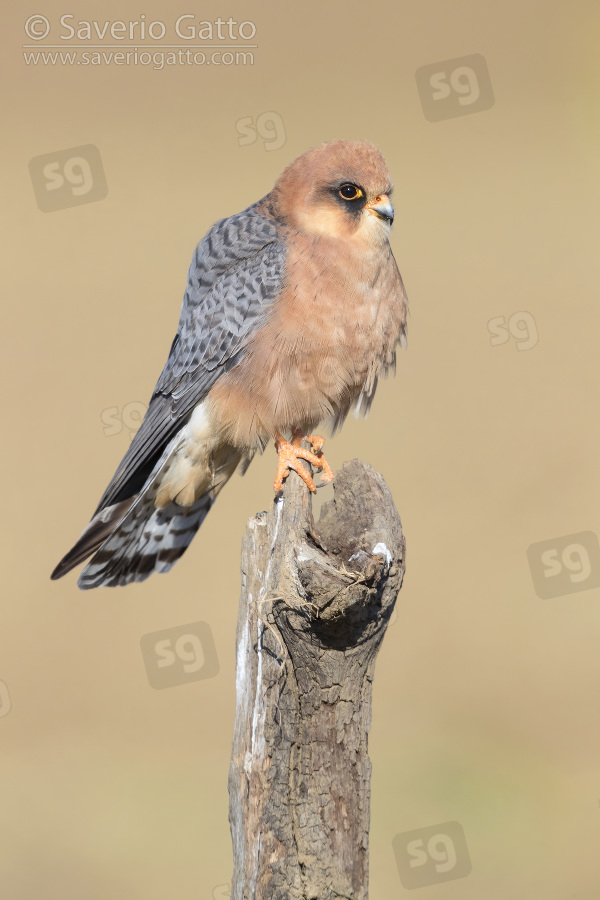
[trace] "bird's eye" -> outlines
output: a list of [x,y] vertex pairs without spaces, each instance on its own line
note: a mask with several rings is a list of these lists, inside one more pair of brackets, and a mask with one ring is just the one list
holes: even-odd
[[357,186],[351,183],[346,183],[341,186],[339,190],[339,195],[344,199],[350,201],[358,199],[363,196],[363,191]]

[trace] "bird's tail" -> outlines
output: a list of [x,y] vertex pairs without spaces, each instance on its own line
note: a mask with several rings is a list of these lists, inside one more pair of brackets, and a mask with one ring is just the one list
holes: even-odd
[[94,552],[93,557],[80,574],[78,585],[82,590],[103,586],[114,587],[144,580],[154,572],[167,572],[183,554],[206,517],[218,494],[235,470],[241,457],[236,453],[219,472],[209,490],[204,493],[188,508],[171,501],[157,509],[155,502],[158,491],[159,479],[151,477],[139,494],[104,509],[94,517],[77,542],[52,573],[54,579],[61,577]]
[[154,506],[153,498],[143,494],[139,495],[125,516],[121,519],[108,539],[104,541],[80,575],[78,585],[82,590],[103,586],[113,587],[144,580],[154,572],[167,572],[183,554],[210,510],[215,498],[212,492],[207,492],[189,507],[181,507],[172,501],[158,509]]

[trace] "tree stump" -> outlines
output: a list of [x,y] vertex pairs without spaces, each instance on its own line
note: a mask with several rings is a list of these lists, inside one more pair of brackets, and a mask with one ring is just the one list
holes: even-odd
[[291,472],[272,510],[250,519],[242,547],[242,584],[237,632],[236,713],[229,785],[234,864],[231,897],[236,900],[324,900],[339,898],[365,900],[368,896],[368,844],[371,766],[366,745],[370,728],[375,659],[401,587],[405,566],[405,544],[398,514],[383,477],[358,459],[342,466],[334,482],[334,498],[323,505],[318,527],[314,524],[310,493],[301,479]]

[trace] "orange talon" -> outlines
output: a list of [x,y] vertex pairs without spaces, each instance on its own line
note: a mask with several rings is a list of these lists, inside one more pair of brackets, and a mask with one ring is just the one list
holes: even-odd
[[322,450],[325,440],[322,436],[310,434],[303,438],[310,443],[312,451],[321,461],[321,483],[329,483],[334,480],[334,474],[329,464],[323,455]]
[[[323,482],[330,482],[334,476],[333,472],[322,454],[324,439],[316,435],[303,436],[299,431],[293,433],[291,442],[286,441],[277,431],[275,444],[278,455],[278,464],[274,488],[276,492],[282,490],[284,480],[292,469],[300,476],[307,485],[311,492],[316,492],[316,487],[310,474],[301,463],[301,459],[308,461],[313,467],[321,469]],[[303,439],[311,444],[312,452],[304,449],[300,446]]]

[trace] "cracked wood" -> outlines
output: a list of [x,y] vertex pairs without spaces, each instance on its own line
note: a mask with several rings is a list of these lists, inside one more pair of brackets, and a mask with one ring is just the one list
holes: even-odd
[[365,900],[368,896],[368,845],[371,767],[367,749],[375,659],[401,586],[405,567],[405,544],[398,514],[383,477],[358,459],[342,466],[334,483],[334,498],[324,504],[318,526],[313,521],[310,494],[299,478],[291,474],[271,511],[251,518],[242,547],[242,585],[237,633],[236,715],[229,781],[231,826],[234,852],[232,900]]

